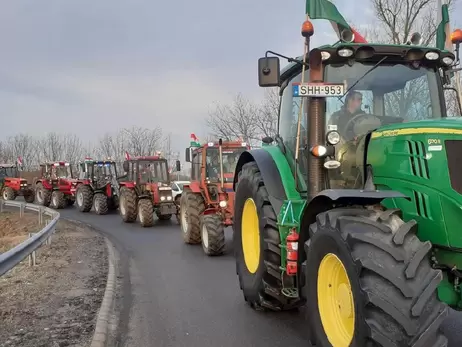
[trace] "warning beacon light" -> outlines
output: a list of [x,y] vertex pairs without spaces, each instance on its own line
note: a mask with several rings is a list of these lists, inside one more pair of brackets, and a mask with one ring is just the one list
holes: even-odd
[[314,28],[312,23],[308,20],[307,20],[303,22],[301,30],[301,33],[303,37],[308,38],[314,35]]

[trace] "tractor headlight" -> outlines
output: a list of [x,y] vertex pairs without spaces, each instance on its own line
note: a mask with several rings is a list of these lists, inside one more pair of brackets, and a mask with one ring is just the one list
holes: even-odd
[[342,48],[344,49],[339,49],[337,53],[338,53],[339,56],[344,57],[351,57],[353,55],[354,51],[348,48]]
[[425,58],[429,60],[435,60],[439,59],[439,54],[436,52],[428,52],[425,54]]
[[225,208],[227,206],[227,202],[225,201],[221,201],[220,200],[219,205],[221,208]]
[[338,132],[336,131],[331,131],[327,133],[326,137],[329,144],[334,145],[338,144],[340,141],[340,136]]
[[331,56],[331,54],[330,53],[326,51],[322,51],[321,54],[321,56],[323,61],[328,60]]
[[167,200],[170,201],[172,200],[172,196],[167,196]]
[[166,197],[165,196],[161,196],[160,199],[161,201],[165,201],[166,199]]
[[442,60],[443,63],[448,66],[452,65],[454,61],[455,60],[450,57],[444,57]]

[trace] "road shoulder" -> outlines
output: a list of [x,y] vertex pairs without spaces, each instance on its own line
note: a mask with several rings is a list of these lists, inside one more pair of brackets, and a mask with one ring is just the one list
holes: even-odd
[[37,265],[29,268],[27,259],[8,273],[0,278],[0,325],[0,346],[20,346],[25,347],[48,346],[89,346],[93,337],[97,317],[106,287],[108,268],[108,259],[106,242],[102,236],[87,227],[67,221],[61,220],[58,224],[50,245],[45,245],[37,251]]

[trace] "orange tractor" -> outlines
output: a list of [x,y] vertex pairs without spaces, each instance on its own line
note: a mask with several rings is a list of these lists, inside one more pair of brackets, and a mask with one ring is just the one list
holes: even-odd
[[249,148],[245,142],[223,142],[220,138],[219,142],[211,142],[201,145],[196,142],[191,142],[191,147],[186,149],[186,161],[192,163],[191,176],[191,182],[185,185],[180,200],[180,221],[184,242],[188,244],[201,244],[205,253],[210,256],[221,255],[225,249],[225,241],[224,228],[233,225],[233,210],[234,194],[233,187],[234,169],[240,154]]
[[31,185],[27,181],[26,179],[20,177],[19,168],[17,164],[0,164],[0,185],[2,196],[4,200],[15,200],[17,196],[23,196],[25,201],[28,203],[34,203],[34,191]]

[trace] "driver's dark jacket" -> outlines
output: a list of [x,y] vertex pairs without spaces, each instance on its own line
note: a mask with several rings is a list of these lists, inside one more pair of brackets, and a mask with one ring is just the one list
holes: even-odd
[[348,140],[352,140],[355,135],[351,127],[348,131],[345,128],[349,120],[355,116],[365,112],[360,109],[353,113],[349,112],[344,106],[341,109],[333,113],[328,124],[337,125],[337,131],[344,137]]

